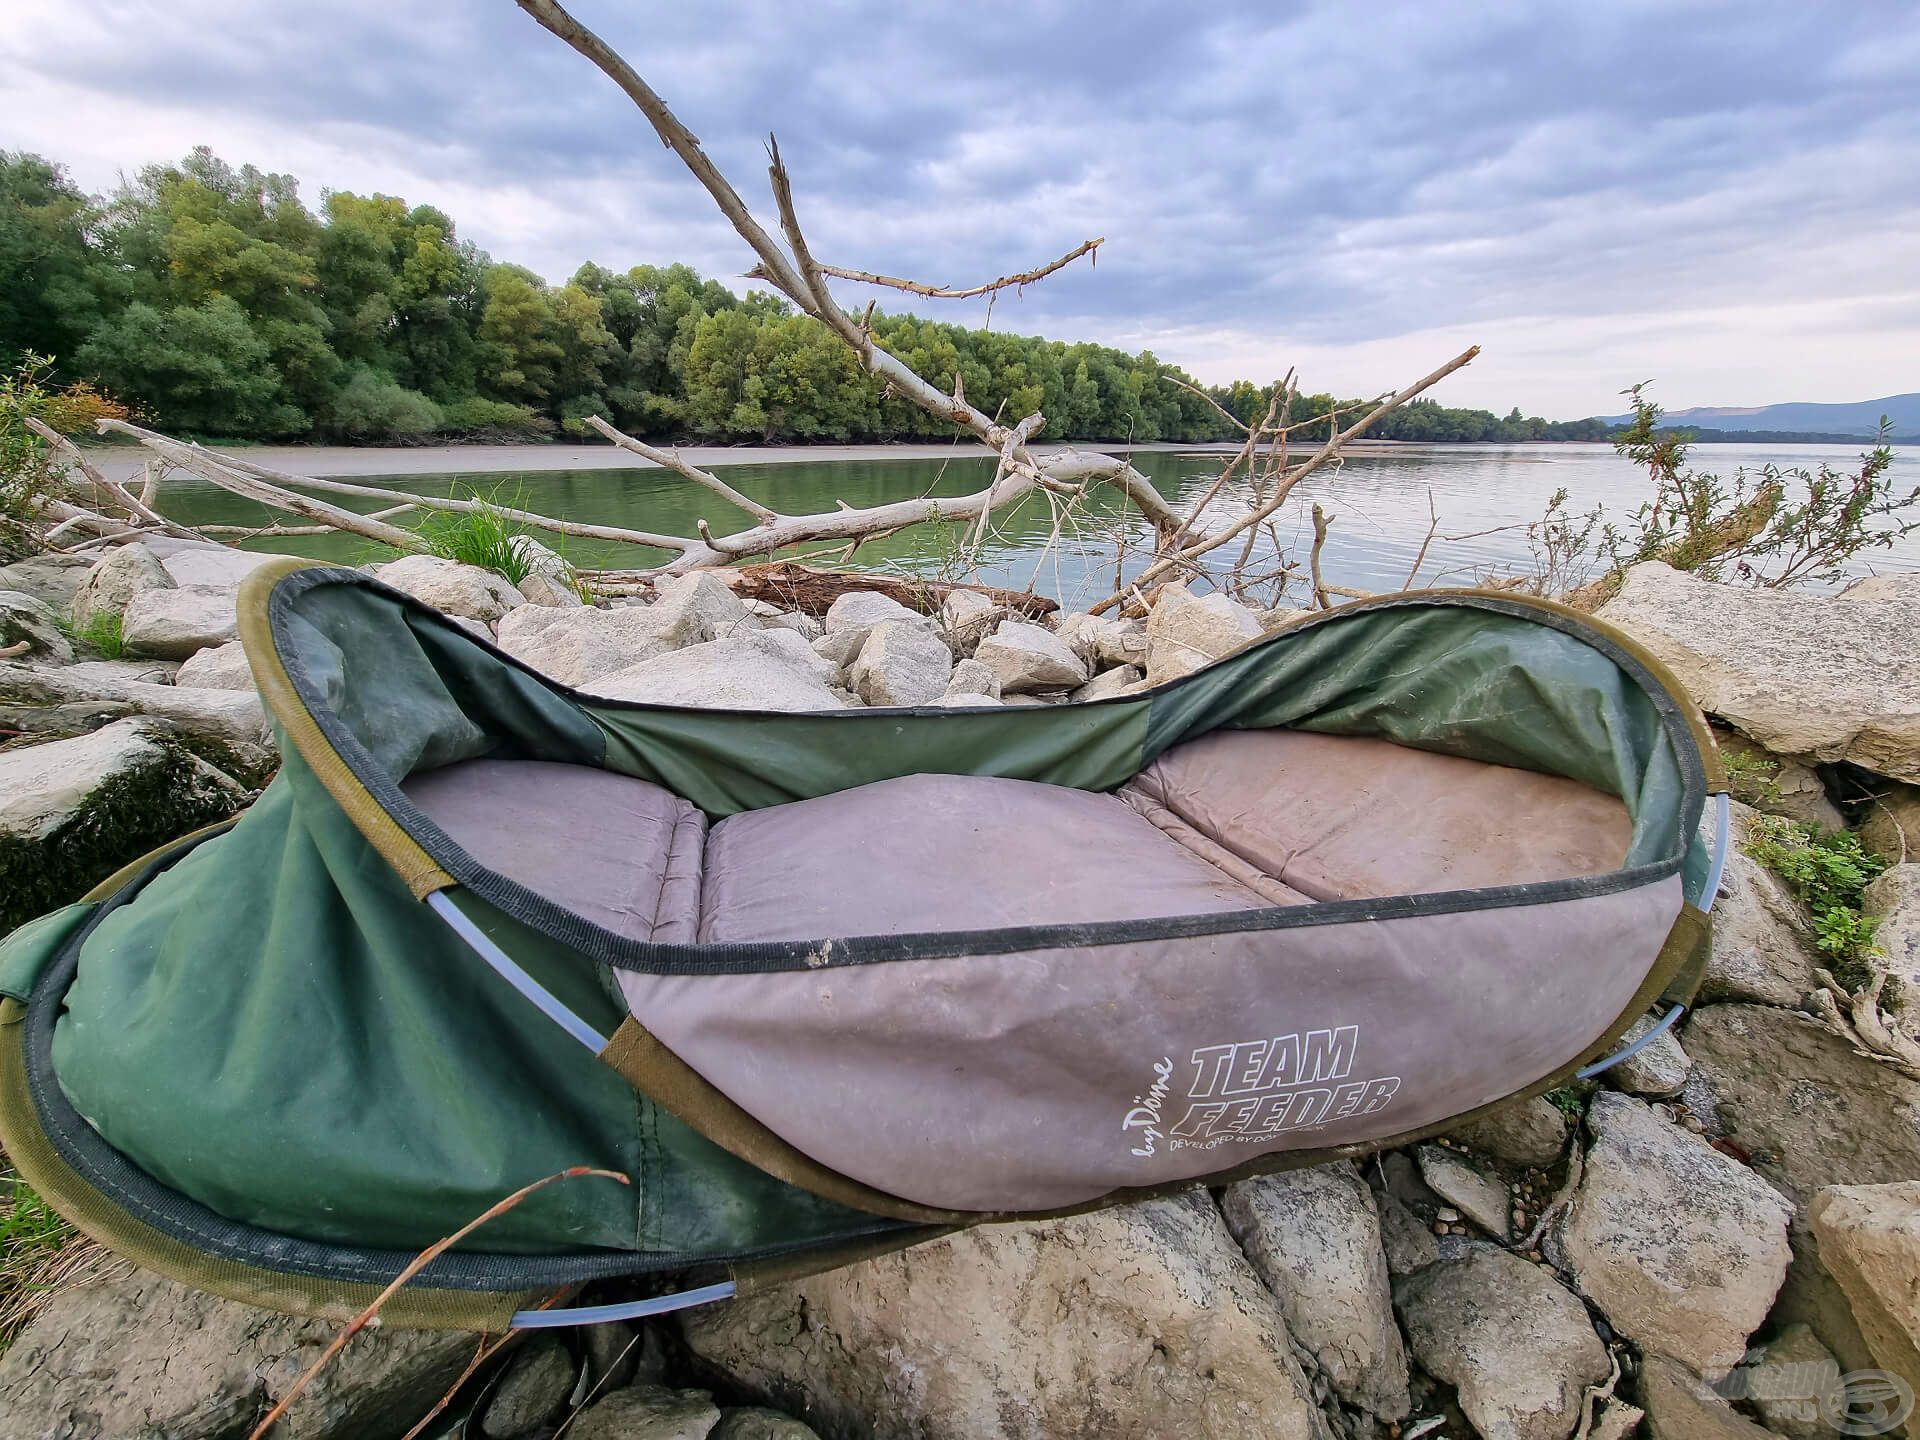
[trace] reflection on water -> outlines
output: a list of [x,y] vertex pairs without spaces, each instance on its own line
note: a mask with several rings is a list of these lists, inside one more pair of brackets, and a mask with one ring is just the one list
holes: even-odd
[[[1622,521],[1649,495],[1644,476],[1605,445],[1421,446],[1348,460],[1338,471],[1310,477],[1260,538],[1255,569],[1272,569],[1275,556],[1303,567],[1311,540],[1310,505],[1317,501],[1336,518],[1323,561],[1328,582],[1369,590],[1402,589],[1437,513],[1438,527],[1416,577],[1421,585],[1467,585],[1492,572],[1531,568],[1528,537],[1520,526],[1539,517],[1553,494],[1564,487],[1576,512],[1602,505]],[[1073,606],[1109,592],[1116,573],[1137,574],[1147,533],[1113,490],[1100,486],[1086,502],[1062,513],[1041,494],[998,516],[976,552],[979,577],[993,584],[1035,588]],[[377,483],[425,495],[477,492],[548,515],[672,534],[691,534],[701,515],[718,531],[738,528],[745,517],[729,514],[710,493],[665,470],[649,468],[490,475],[407,476]],[[992,460],[957,451],[954,460],[830,461],[726,466],[723,475],[734,486],[789,514],[829,510],[840,500],[857,508],[918,495],[958,495],[984,487],[992,475]],[[852,563],[931,575],[953,568],[962,536],[958,526],[924,525],[862,545]],[[1859,452],[1843,446],[1715,446],[1695,449],[1695,466],[1728,475],[1738,466],[1852,466]],[[164,492],[163,509],[189,523],[269,523],[264,508],[189,478],[173,477]],[[1135,463],[1169,499],[1190,503],[1203,493],[1222,463],[1216,455],[1153,452],[1135,455]],[[385,553],[351,536],[261,541],[258,547],[358,563]],[[596,541],[569,541],[564,548],[574,563],[593,568],[657,563],[663,552]],[[1920,534],[1856,561],[1856,573],[1920,570]],[[1897,449],[1893,477],[1904,489],[1920,483],[1920,449]],[[1244,491],[1224,493],[1211,507],[1212,524],[1224,524],[1240,513]],[[1238,539],[1215,554],[1237,556]]]

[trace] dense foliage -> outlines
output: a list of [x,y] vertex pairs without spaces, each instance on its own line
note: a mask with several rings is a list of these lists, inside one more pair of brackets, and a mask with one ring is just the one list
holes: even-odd
[[[885,391],[824,328],[763,293],[743,297],[679,264],[614,272],[589,263],[560,287],[463,242],[447,214],[385,195],[325,194],[317,215],[302,202],[293,178],[229,165],[202,148],[177,165],[149,167],[104,201],[81,193],[56,165],[34,155],[0,153],[0,368],[30,352],[57,357],[60,378],[102,385],[166,429],[219,437],[395,442],[585,434],[584,417],[599,415],[636,434],[739,440],[887,440],[949,435],[950,429]],[[1217,409],[1154,355],[1025,337],[882,313],[872,319],[877,339],[922,374],[949,383],[957,375],[974,403],[1012,418],[1043,410],[1049,439],[1208,440],[1234,435]],[[1599,421],[1567,425],[1420,402],[1388,418],[1376,435],[1407,440],[1603,439]],[[1272,390],[1239,383],[1212,391],[1213,400],[1242,419],[1262,414]],[[1332,395],[1298,397],[1294,419],[1328,415]]]

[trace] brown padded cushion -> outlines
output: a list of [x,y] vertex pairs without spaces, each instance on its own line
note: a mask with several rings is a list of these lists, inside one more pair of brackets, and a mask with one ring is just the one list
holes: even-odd
[[918,774],[730,817],[712,827],[707,847],[699,939],[708,942],[954,931],[1207,913],[1261,907],[1275,902],[1247,889],[1108,796],[1014,779]]
[[473,760],[409,778],[403,791],[478,862],[607,929],[641,941],[700,943],[969,930],[1155,917],[1528,882],[1607,872],[1623,863],[1631,827],[1621,802],[1574,781],[1404,748],[1381,740],[1276,731],[1217,732],[1171,750],[1113,796],[990,776],[914,775],[727,818],[709,829],[699,811],[661,786],[593,768],[533,761]]
[[1276,731],[1218,731],[1170,750],[1122,789],[1120,797],[1144,813],[1167,812],[1260,871],[1317,901],[1498,886],[1606,873],[1622,866],[1632,829],[1625,806],[1616,798],[1569,779],[1407,748],[1381,739]]
[[539,761],[475,760],[421,773],[403,782],[402,791],[480,864],[614,932],[641,941],[692,943],[697,919],[705,818],[698,809],[660,785],[590,767]]

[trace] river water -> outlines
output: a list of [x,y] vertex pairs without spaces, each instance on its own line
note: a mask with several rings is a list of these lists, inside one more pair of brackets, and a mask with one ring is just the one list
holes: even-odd
[[[1334,519],[1322,566],[1328,582],[1368,590],[1467,583],[1534,566],[1526,527],[1563,488],[1572,512],[1600,506],[1621,522],[1649,495],[1646,476],[1603,444],[1405,446],[1349,459],[1336,471],[1309,477],[1263,537],[1252,568],[1273,570],[1277,542],[1279,560],[1303,567],[1312,538],[1309,508],[1316,500]],[[1088,502],[1060,514],[1040,495],[999,516],[973,552],[979,578],[993,584],[1036,588],[1073,608],[1109,592],[1117,569],[1136,573],[1146,532],[1110,489],[1101,487]],[[547,515],[673,534],[690,533],[702,515],[720,532],[741,521],[704,490],[664,469],[599,469],[496,474],[409,474],[376,481],[414,494],[481,494]],[[858,507],[919,495],[959,495],[986,485],[993,462],[958,450],[952,459],[827,460],[714,466],[731,484],[789,514],[831,509],[837,500]],[[851,564],[930,576],[959,574],[960,527],[924,525],[861,546]],[[1693,468],[1730,476],[1737,467],[1855,465],[1858,448],[1811,445],[1711,445],[1693,450]],[[189,478],[173,477],[163,492],[163,509],[189,523],[267,523],[263,508]],[[1136,453],[1133,461],[1169,499],[1192,503],[1219,472],[1221,456],[1191,451]],[[358,564],[383,553],[351,536],[273,539],[256,546]],[[662,552],[592,541],[569,541],[564,548],[575,564],[594,568],[657,563]],[[1868,551],[1850,566],[1852,574],[1920,571],[1920,533],[1887,550]],[[1893,477],[1903,489],[1920,483],[1920,447],[1897,449]],[[1208,522],[1223,524],[1242,511],[1240,491],[1216,499]],[[1238,555],[1237,541],[1214,553],[1216,559]],[[1424,543],[1427,551],[1416,576],[1411,572]]]

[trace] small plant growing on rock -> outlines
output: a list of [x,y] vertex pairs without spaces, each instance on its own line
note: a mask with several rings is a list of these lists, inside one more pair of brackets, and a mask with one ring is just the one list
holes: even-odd
[[1752,824],[1745,844],[1749,853],[1784,879],[1811,914],[1817,948],[1831,960],[1835,978],[1852,990],[1871,978],[1875,919],[1861,914],[1862,895],[1868,885],[1886,869],[1886,862],[1869,850],[1850,832],[1829,833],[1781,817],[1761,816]]
[[488,498],[473,496],[474,508],[466,511],[436,511],[421,525],[420,532],[431,553],[457,562],[495,571],[517,586],[533,568],[527,554],[514,543],[521,536],[531,534],[531,528],[513,519],[509,511],[521,508],[517,503],[501,504],[497,495]]
[[122,659],[125,653],[125,643],[123,633],[123,617],[119,612],[101,611],[91,616],[85,625],[75,625],[66,615],[58,616],[55,622],[72,642],[91,651],[108,660]]

